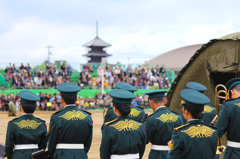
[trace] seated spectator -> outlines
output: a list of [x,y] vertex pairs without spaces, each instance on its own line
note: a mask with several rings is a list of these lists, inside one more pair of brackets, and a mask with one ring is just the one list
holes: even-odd
[[20,71],[24,69],[25,69],[23,63],[21,63],[20,70]]
[[9,74],[9,70],[10,70],[8,66],[7,66],[5,70],[5,73],[8,74]]
[[61,66],[61,69],[64,73],[66,68],[65,69],[65,64],[64,62]]
[[67,74],[71,76],[72,74],[72,66],[71,68],[70,63],[67,68]]
[[108,70],[110,69],[107,70],[105,75],[107,76],[105,77],[111,77],[112,75],[110,71]]

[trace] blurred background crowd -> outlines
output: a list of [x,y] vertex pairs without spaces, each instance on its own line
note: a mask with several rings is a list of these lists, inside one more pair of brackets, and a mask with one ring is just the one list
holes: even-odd
[[[171,87],[171,83],[170,83],[163,66],[159,67],[158,64],[156,67],[148,68],[144,65],[133,68],[129,65],[107,65],[102,69],[100,65],[94,72],[90,65],[83,65],[80,72],[77,76],[72,76],[73,70],[70,64],[63,63],[59,68],[57,65],[48,63],[44,69],[34,68],[34,69],[28,64],[24,66],[22,63],[20,67],[16,68],[14,64],[10,66],[6,66],[4,78],[9,84],[12,88],[17,89],[43,89],[56,88],[60,84],[65,82],[69,82],[74,83],[78,85],[83,89],[85,88],[90,89],[101,89],[102,76],[103,77],[104,87],[106,89],[114,89],[117,82],[125,82],[130,84],[134,86],[139,89],[167,89]],[[4,86],[1,87],[4,89]]]
[[[75,104],[80,108],[86,110],[91,109],[103,109],[112,106],[112,99],[109,95],[108,93],[103,94],[103,95],[99,92],[100,93],[96,93],[95,97],[90,97],[84,98],[80,96],[79,95]],[[52,111],[59,110],[63,109],[63,105],[61,103],[61,97],[59,93],[56,93],[52,95],[49,93],[45,94],[41,92],[40,91],[37,95],[41,98],[39,102],[37,102],[37,111]],[[10,103],[14,104],[16,106],[16,110],[20,112],[20,99],[17,92],[16,95],[12,94],[10,94],[4,95],[2,92],[0,98],[0,111],[8,111]],[[145,108],[149,107],[148,99],[146,95],[142,94],[137,94],[135,99],[133,99],[132,104],[136,106],[141,106]]]

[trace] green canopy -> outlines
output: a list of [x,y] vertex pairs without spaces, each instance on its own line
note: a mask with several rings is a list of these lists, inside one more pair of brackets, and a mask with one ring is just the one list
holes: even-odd
[[196,52],[190,59],[188,63],[183,67],[174,81],[167,95],[168,102],[167,105],[169,109],[174,111],[180,113],[182,107],[180,104],[181,99],[180,94],[181,90],[186,89],[186,83],[191,81],[200,83],[206,86],[209,89],[203,93],[208,96],[211,101],[211,105],[215,106],[215,89],[216,85],[221,84],[225,85],[230,78],[239,77],[240,50],[240,40],[232,38],[234,39],[215,39],[211,40],[206,44],[202,45],[202,47],[198,50]]

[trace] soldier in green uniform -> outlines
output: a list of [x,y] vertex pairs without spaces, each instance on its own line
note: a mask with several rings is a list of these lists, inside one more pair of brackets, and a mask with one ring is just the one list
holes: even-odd
[[218,133],[217,128],[209,125],[202,121],[201,119],[203,116],[202,112],[206,104],[210,103],[210,99],[203,94],[195,90],[189,89],[183,89],[180,94],[183,99],[182,103],[183,105],[183,114],[188,123],[184,125],[176,128],[175,128],[172,134],[172,139],[168,142],[170,150],[168,155],[168,159],[212,159],[215,157],[218,139]]
[[9,108],[9,112],[8,116],[16,116],[16,106],[14,104],[14,98],[10,98]]
[[61,95],[61,102],[64,107],[64,109],[53,114],[50,120],[49,131],[48,138],[49,136],[48,150],[53,159],[86,159],[88,158],[87,154],[91,146],[93,130],[91,113],[79,109],[75,104],[77,98],[77,94],[80,90],[80,87],[72,83],[62,83],[56,88],[60,91]]
[[240,125],[239,127],[240,115],[240,78],[233,78],[227,82],[226,87],[229,92],[229,95],[230,99],[226,100],[223,104],[221,109],[219,113],[219,117],[217,123],[214,125],[219,128],[219,129],[218,133],[220,138],[226,131],[227,133],[227,145],[223,159],[239,159],[240,157]]
[[149,159],[159,159],[163,158],[163,159],[167,158],[168,153],[169,149],[167,144],[171,138],[172,133],[175,127],[181,126],[182,125],[182,121],[180,116],[176,113],[171,111],[165,106],[163,105],[166,103],[166,99],[165,95],[166,91],[158,90],[150,90],[152,91],[147,91],[145,94],[149,96],[149,103],[154,112],[154,113],[149,116],[146,121],[145,125],[147,129],[147,143],[150,142],[152,143],[151,148],[151,150],[149,154]]
[[[216,110],[215,107],[208,104],[204,105],[203,117],[202,119],[205,123],[210,124],[213,119],[214,118],[216,114]],[[192,89],[198,91],[202,93],[207,90],[207,87],[199,83],[195,82],[189,82],[185,85],[190,89]],[[183,113],[181,110],[182,121],[183,119],[183,124],[186,124],[187,120],[184,118]]]
[[[130,116],[133,118],[140,120],[142,120],[145,114],[144,110],[145,109],[139,106],[137,106],[131,105],[131,111],[129,115]],[[138,90],[133,86],[127,83],[122,82],[118,82],[117,84],[116,82],[116,88],[129,91],[133,93]],[[105,113],[107,114],[104,116],[104,123],[105,123],[114,119],[117,117],[114,112],[112,107],[105,109],[104,112]]]
[[132,93],[128,91],[124,90],[113,90],[108,94],[113,97],[113,108],[115,115],[116,113],[117,118],[113,120],[103,124],[102,129],[102,139],[100,149],[100,155],[101,159],[137,159],[142,158],[145,149],[146,139],[146,129],[140,120],[134,119],[129,116],[131,109],[131,102],[136,96]]
[[40,99],[37,95],[32,92],[25,90],[20,92],[19,91],[19,96],[21,99],[21,109],[23,113],[23,115],[10,121],[8,124],[6,139],[5,148],[5,152],[8,159],[32,159],[31,155],[32,153],[37,151],[43,149],[45,150],[47,143],[47,130],[45,122],[41,119],[37,118],[31,114],[36,110],[36,101],[39,101]]

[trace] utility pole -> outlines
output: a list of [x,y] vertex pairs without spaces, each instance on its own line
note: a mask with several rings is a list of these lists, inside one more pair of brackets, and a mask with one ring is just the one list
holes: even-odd
[[53,46],[47,46],[48,50],[48,64],[50,61],[50,55],[52,55],[51,51],[50,53],[50,48],[53,48]]

